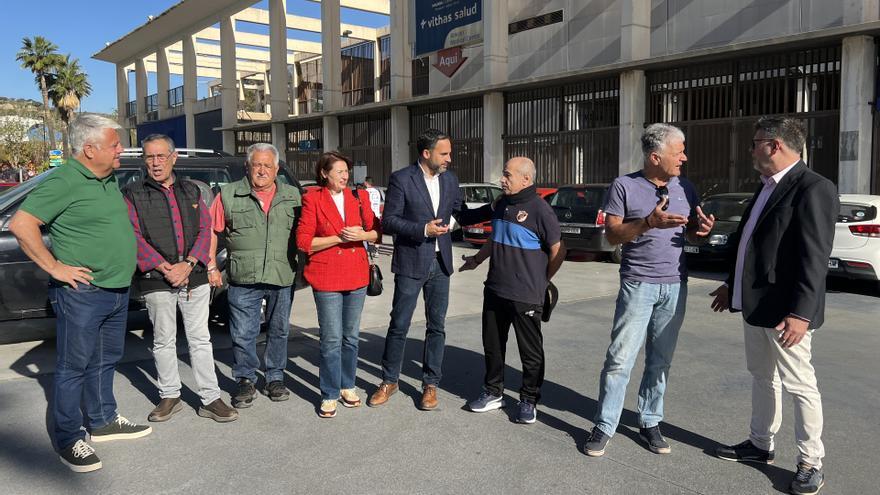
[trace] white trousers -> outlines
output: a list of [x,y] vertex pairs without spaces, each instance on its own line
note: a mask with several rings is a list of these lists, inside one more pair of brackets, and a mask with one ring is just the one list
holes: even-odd
[[188,291],[184,290],[159,291],[149,293],[144,296],[147,309],[154,331],[153,353],[157,370],[160,395],[162,399],[180,397],[181,383],[178,368],[178,359],[176,347],[177,325],[177,308],[180,308],[188,344],[191,368],[198,388],[197,392],[204,406],[221,397],[213,357],[213,350],[208,327],[210,288],[209,284],[204,284]]
[[792,396],[795,410],[795,436],[799,452],[798,460],[820,468],[825,454],[821,437],[823,426],[822,404],[814,369],[811,363],[811,345],[813,330],[808,331],[801,342],[791,348],[783,348],[778,339],[780,332],[772,328],[755,327],[744,322],[744,337],[747,367],[753,378],[752,393],[752,413],[749,438],[756,447],[765,450],[774,450],[774,437],[782,424],[782,387]]

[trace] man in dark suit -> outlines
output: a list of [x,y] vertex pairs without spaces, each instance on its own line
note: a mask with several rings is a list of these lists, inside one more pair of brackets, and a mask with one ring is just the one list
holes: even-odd
[[427,321],[422,366],[422,384],[423,392],[419,406],[423,411],[437,408],[436,388],[440,381],[445,342],[445,321],[449,292],[449,278],[453,272],[451,242],[449,223],[453,215],[462,226],[486,220],[491,216],[491,206],[468,211],[462,200],[457,177],[446,169],[451,162],[452,143],[449,136],[436,129],[429,129],[418,137],[417,146],[419,157],[416,163],[392,174],[388,185],[382,222],[383,232],[394,235],[394,249],[391,272],[395,273],[393,303],[382,361],[383,381],[367,402],[374,407],[384,404],[397,391],[407,334],[420,292],[424,291],[426,317]]
[[793,396],[795,408],[795,434],[799,453],[797,470],[789,491],[795,494],[817,494],[825,482],[822,467],[824,448],[821,438],[823,424],[822,405],[811,357],[812,332],[821,326],[824,319],[825,281],[839,204],[836,188],[832,182],[808,169],[800,156],[807,130],[801,121],[779,117],[764,117],[757,122],[751,148],[755,167],[761,174],[762,185],[744,215],[733,241],[737,248],[726,283],[713,292],[713,311],[743,311],[747,368],[753,377],[751,431],[748,439],[740,444],[717,448],[717,456],[726,460],[771,464],[774,460],[774,436],[780,427],[782,385]]

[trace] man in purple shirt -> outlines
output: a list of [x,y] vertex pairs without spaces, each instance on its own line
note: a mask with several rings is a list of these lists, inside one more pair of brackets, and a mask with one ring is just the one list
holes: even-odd
[[680,129],[666,124],[652,124],[646,128],[641,139],[644,161],[643,170],[616,178],[609,191],[606,206],[606,235],[610,243],[622,244],[621,280],[609,346],[601,376],[599,397],[594,427],[585,445],[587,455],[595,457],[604,455],[606,445],[617,429],[631,370],[642,344],[646,342],[646,363],[639,390],[638,408],[641,438],[653,453],[667,454],[672,450],[660,433],[659,424],[663,417],[663,400],[668,372],[684,315],[687,293],[687,275],[683,252],[684,236],[695,242],[709,234],[714,224],[714,216],[705,217],[698,205],[699,199],[693,184],[680,177],[683,164],[686,160],[684,135]]
[[217,268],[210,265],[211,222],[207,207],[201,199],[199,187],[191,181],[177,179],[173,171],[177,156],[173,141],[167,136],[153,133],[142,141],[146,172],[145,178],[128,186],[123,190],[137,242],[137,267],[135,282],[143,295],[154,332],[153,352],[157,370],[160,400],[147,419],[156,422],[166,421],[183,408],[180,397],[181,382],[179,377],[176,344],[177,325],[176,316],[178,307],[183,318],[193,372],[202,406],[198,410],[198,415],[220,422],[229,422],[238,419],[238,412],[222,401],[216,375],[208,325],[210,290],[207,273]]

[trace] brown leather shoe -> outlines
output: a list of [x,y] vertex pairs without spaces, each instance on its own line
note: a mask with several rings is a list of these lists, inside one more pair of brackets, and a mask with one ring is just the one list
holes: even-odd
[[201,406],[198,411],[197,414],[202,417],[209,418],[221,423],[230,422],[237,420],[239,416],[238,411],[232,408],[218,398],[214,401],[206,405]]
[[371,396],[368,401],[368,405],[371,407],[376,407],[385,404],[393,394],[398,391],[398,383],[387,383],[383,382],[375,392]]
[[148,416],[148,421],[153,422],[163,422],[168,420],[176,413],[183,409],[183,405],[180,398],[162,398],[154,409]]
[[419,409],[424,410],[431,410],[436,409],[438,405],[437,392],[437,387],[434,385],[424,385],[422,397],[419,405]]

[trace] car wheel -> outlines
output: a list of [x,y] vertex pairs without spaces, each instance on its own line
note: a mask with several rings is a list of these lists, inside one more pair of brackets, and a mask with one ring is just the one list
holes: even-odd
[[622,260],[622,252],[621,245],[616,245],[615,248],[609,255],[611,261],[617,264],[620,264]]

